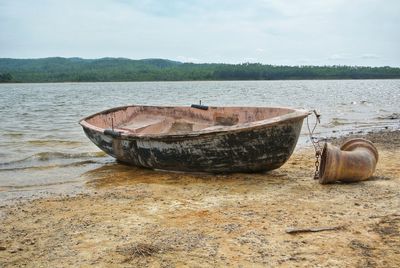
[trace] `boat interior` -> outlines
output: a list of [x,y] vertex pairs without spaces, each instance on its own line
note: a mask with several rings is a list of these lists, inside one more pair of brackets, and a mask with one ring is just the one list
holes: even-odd
[[210,131],[237,125],[263,120],[280,116],[290,113],[295,112],[295,110],[286,108],[250,107],[207,107],[203,106],[191,107],[169,107],[147,106],[128,106],[104,111],[87,118],[83,120],[96,127],[103,129],[111,128],[120,132],[140,135],[163,134],[181,134],[202,131]]

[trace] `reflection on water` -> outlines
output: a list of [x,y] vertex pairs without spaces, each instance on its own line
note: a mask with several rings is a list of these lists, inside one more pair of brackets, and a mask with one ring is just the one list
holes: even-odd
[[[77,189],[86,181],[98,185],[132,182],[132,176],[137,181],[150,182],[155,178],[163,178],[166,183],[212,179],[217,176],[201,175],[187,175],[138,169],[118,164],[110,157],[101,152],[85,136],[77,122],[83,117],[108,108],[130,104],[161,105],[189,105],[200,100],[206,105],[245,106],[286,106],[295,108],[318,109],[322,115],[321,127],[316,128],[319,136],[339,135],[346,132],[367,131],[371,129],[392,128],[400,128],[400,80],[369,80],[345,81],[335,80],[333,81],[254,81],[208,82],[160,82],[138,83],[70,83],[48,84],[0,84],[0,115],[2,119],[0,126],[0,199],[9,199],[39,192],[68,192],[70,188]],[[308,144],[305,125],[299,141],[300,145]],[[236,176],[218,177],[227,181]]]

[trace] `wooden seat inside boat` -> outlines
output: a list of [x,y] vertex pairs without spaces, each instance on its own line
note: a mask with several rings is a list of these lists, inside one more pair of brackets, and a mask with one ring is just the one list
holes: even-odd
[[165,116],[157,115],[139,114],[130,121],[117,127],[120,129],[131,132],[141,134],[152,134],[156,133],[163,134],[170,134],[187,133],[201,130],[210,126],[212,126],[211,122],[197,122],[189,119],[181,118],[176,118]]

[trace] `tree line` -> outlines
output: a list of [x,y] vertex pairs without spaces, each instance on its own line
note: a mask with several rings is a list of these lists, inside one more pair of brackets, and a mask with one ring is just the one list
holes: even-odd
[[256,63],[229,64],[215,63],[204,64],[184,63],[170,60],[158,59],[133,60],[122,58],[85,59],[77,58],[58,58],[28,59],[0,59],[0,82],[109,82],[132,81],[177,81],[200,80],[283,80],[306,79],[391,79],[400,78],[400,68],[386,67],[340,66],[279,66]]
[[0,73],[0,83],[6,83],[13,82],[14,80],[13,76],[9,73]]

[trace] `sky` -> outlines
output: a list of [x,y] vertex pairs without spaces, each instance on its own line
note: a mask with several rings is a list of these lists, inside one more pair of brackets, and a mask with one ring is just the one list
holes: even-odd
[[277,65],[341,65],[386,66],[400,67],[400,0],[188,0],[0,0],[0,57],[7,58],[76,57],[88,58],[119,57],[134,59],[161,58],[185,62],[204,63],[235,63],[254,62]]

